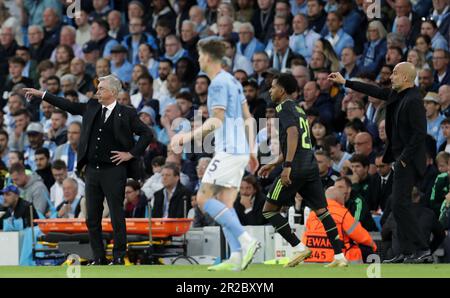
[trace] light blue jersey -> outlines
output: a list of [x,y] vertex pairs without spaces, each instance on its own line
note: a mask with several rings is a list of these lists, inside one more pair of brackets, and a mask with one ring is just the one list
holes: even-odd
[[209,115],[213,116],[213,109],[217,108],[221,108],[225,110],[225,117],[223,125],[214,131],[215,143],[215,153],[224,152],[235,155],[238,154],[249,154],[249,148],[245,132],[245,128],[242,108],[242,104],[246,101],[244,94],[242,85],[230,74],[222,69],[213,79],[208,89],[208,97],[207,104]]

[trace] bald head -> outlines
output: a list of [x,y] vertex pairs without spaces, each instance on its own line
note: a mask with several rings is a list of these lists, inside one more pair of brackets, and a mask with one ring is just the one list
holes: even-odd
[[392,83],[392,89],[398,92],[405,90],[405,89],[414,87],[414,82],[417,74],[415,68],[413,64],[409,62],[401,62],[396,65],[390,78]]
[[366,132],[361,132],[356,135],[355,141],[358,140],[364,142],[372,142],[372,138],[370,134]]
[[361,154],[365,156],[367,156],[372,152],[373,148],[373,143],[372,138],[370,134],[366,132],[359,132],[355,137],[354,143],[355,147],[355,151],[357,154]]
[[412,63],[408,62],[402,62],[398,64],[397,64],[395,68],[397,68],[400,73],[402,73],[408,78],[409,82],[414,82],[414,81],[416,77],[416,71],[415,67]]
[[327,199],[333,200],[337,202],[342,205],[344,205],[345,201],[345,197],[343,193],[337,187],[333,186],[327,189],[325,193]]

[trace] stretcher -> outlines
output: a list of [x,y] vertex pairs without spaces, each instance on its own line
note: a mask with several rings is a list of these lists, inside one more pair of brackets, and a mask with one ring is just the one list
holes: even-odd
[[[185,236],[191,225],[192,219],[186,218],[142,218],[134,219],[126,219],[127,239],[127,251],[128,259],[133,263],[155,264],[162,263],[157,260],[167,256],[187,257],[186,252],[187,247],[185,242],[173,241],[171,237],[176,237]],[[39,237],[38,244],[43,245],[44,249],[35,249],[35,253],[44,253],[44,256],[34,258],[42,260],[41,265],[56,265],[61,263],[68,255],[75,254],[87,260],[92,258],[91,251],[89,245],[88,230],[84,219],[38,219],[33,221],[37,223],[43,235]],[[102,219],[102,226],[103,238],[106,243],[105,250],[107,257],[112,255],[113,241],[113,229],[110,219]]]
[[[192,220],[188,218],[151,218],[151,232],[154,238],[165,238],[181,236],[185,234],[189,230]],[[85,219],[37,219],[33,221],[37,223],[40,229],[44,234],[53,233],[59,233],[74,234],[87,233],[88,231],[85,221]],[[131,218],[126,220],[126,226],[127,234],[136,235],[149,235],[149,223],[147,218]],[[113,231],[112,225],[110,219],[102,219],[102,229],[104,233],[112,233]]]

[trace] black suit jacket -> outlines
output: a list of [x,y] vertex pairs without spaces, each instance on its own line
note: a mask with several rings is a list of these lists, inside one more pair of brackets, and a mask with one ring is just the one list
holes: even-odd
[[[151,141],[153,136],[150,130],[145,124],[140,121],[134,108],[122,105],[117,103],[115,111],[112,115],[114,123],[115,139],[125,151],[129,152],[135,157],[127,162],[127,167],[128,177],[137,178],[136,175],[139,171],[139,157],[142,156]],[[43,99],[53,105],[74,115],[81,115],[83,118],[80,140],[78,148],[78,157],[77,168],[80,172],[87,163],[87,158],[88,144],[95,117],[102,110],[102,106],[96,99],[91,99],[86,103],[73,103],[68,100],[56,96],[46,92]],[[139,140],[135,143],[134,135],[139,135]]]
[[450,66],[448,66],[446,72],[445,76],[444,77],[440,83],[439,84],[438,75],[436,71],[434,73],[434,81],[438,86],[439,87],[446,84],[450,84]]
[[392,169],[389,177],[384,187],[382,189],[381,181],[381,177],[378,173],[374,175],[369,186],[369,194],[370,198],[369,202],[370,206],[370,210],[376,210],[380,207],[384,212],[386,208],[388,199],[391,196],[392,190],[393,179],[394,173]]
[[255,196],[252,211],[246,214],[245,211],[245,207],[240,203],[241,197],[239,195],[234,203],[234,207],[240,221],[242,225],[263,225],[268,223],[262,214],[263,207],[265,202],[265,195],[261,192],[255,193]]
[[[191,194],[187,188],[186,188],[179,182],[171,199],[169,205],[168,218],[185,218],[184,209],[184,200],[186,200],[186,214],[191,207]],[[154,193],[154,201],[152,213],[152,217],[157,218],[162,218],[164,213],[164,188]]]
[[409,88],[399,93],[389,88],[383,88],[363,83],[346,80],[345,86],[370,96],[386,101],[386,123],[387,145],[384,153],[383,162],[388,163],[400,160],[404,162],[408,165],[413,165],[420,175],[425,174],[426,164],[426,147],[425,142],[427,134],[427,123],[422,99],[418,88]]

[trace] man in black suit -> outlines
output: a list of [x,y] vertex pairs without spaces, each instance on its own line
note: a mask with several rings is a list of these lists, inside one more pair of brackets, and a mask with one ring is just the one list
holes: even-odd
[[424,175],[426,166],[426,152],[425,141],[427,133],[427,126],[424,106],[419,92],[414,83],[416,72],[414,65],[407,62],[403,62],[396,65],[391,76],[392,88],[381,88],[367,84],[344,79],[340,73],[331,73],[329,79],[335,83],[344,84],[348,88],[386,101],[386,123],[387,145],[384,153],[383,162],[387,163],[394,162],[394,175],[391,205],[393,215],[398,226],[397,234],[401,245],[401,253],[385,263],[398,263],[402,262],[421,263],[428,261],[431,257],[430,251],[417,220],[412,213],[411,200],[412,188],[419,178]]
[[[161,172],[163,188],[154,194],[154,201],[153,205],[152,216],[156,218],[184,218],[187,216],[187,212],[191,207],[191,193],[180,182],[180,172],[177,166],[172,163],[167,163],[163,168]],[[186,210],[184,206],[186,200]]]
[[375,159],[375,165],[377,169],[377,173],[374,175],[372,180],[369,186],[369,195],[370,199],[368,203],[370,204],[370,210],[373,211],[381,210],[381,211],[385,212],[386,210],[387,202],[392,192],[393,172],[391,163],[384,163],[382,154],[380,152]]
[[[109,207],[114,234],[114,247],[113,252],[114,264],[123,264],[126,251],[126,229],[123,205],[125,187],[127,175],[127,171],[134,172],[139,162],[139,158],[144,152],[151,140],[152,134],[148,127],[140,121],[135,109],[119,104],[116,99],[121,88],[121,82],[113,75],[100,78],[96,95],[97,99],[91,99],[86,103],[75,103],[48,93],[29,88],[24,88],[27,98],[39,97],[53,105],[74,115],[83,115],[83,121],[78,149],[78,156],[77,167],[79,171],[85,169],[86,185],[85,191],[87,208],[87,219],[86,223],[89,231],[89,237],[94,256],[93,265],[106,264],[104,245],[102,239],[102,228],[101,224],[104,198],[106,198]],[[134,135],[139,136],[139,140],[135,142]]]

